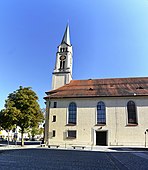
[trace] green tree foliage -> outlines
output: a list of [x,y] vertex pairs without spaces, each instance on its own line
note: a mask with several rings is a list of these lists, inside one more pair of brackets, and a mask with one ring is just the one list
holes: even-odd
[[8,146],[9,144],[9,134],[10,130],[11,130],[15,127],[16,119],[17,115],[20,113],[19,110],[15,109],[17,108],[11,107],[7,107],[9,108],[3,109],[0,111],[0,126],[8,132]]
[[17,115],[19,115],[20,111],[19,113],[19,109],[18,111],[15,107],[9,107],[5,109],[3,109],[1,110],[0,115],[0,124],[2,128],[8,131],[9,129],[9,131],[13,129],[15,124],[17,120]]
[[22,145],[24,145],[23,136],[25,129],[35,127],[42,121],[43,121],[43,115],[38,103],[38,98],[35,92],[29,87],[24,87],[20,86],[19,89],[8,95],[8,98],[5,102],[5,109],[3,109],[0,113],[0,117],[2,118],[1,123],[1,125],[4,129],[7,123],[5,122],[9,122],[7,126],[11,129],[13,125],[19,126],[21,128],[22,140]]
[[30,129],[30,131],[32,139],[34,139],[35,135],[43,135],[44,131],[44,128],[40,127],[32,127],[34,128]]

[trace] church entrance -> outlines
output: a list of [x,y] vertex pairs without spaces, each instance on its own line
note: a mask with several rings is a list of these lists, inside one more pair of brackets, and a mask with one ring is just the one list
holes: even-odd
[[107,146],[107,131],[96,131],[96,145]]

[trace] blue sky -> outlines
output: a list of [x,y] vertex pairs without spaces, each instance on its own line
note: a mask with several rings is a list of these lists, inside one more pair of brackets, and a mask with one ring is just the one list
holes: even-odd
[[61,41],[68,21],[70,26],[71,41],[73,48],[74,55],[73,56],[73,79],[105,78],[120,77],[137,77],[148,76],[148,0],[65,0],[0,0],[0,58],[1,62],[0,71],[0,109],[2,109],[7,95],[20,87],[18,86],[32,87],[39,97],[39,101],[41,108],[45,107],[43,98],[45,94],[44,92],[51,89],[51,80],[55,62],[57,47]]

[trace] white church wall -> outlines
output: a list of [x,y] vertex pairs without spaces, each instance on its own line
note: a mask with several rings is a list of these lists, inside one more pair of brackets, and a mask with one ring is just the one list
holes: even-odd
[[[148,120],[146,119],[148,107],[146,104],[148,100],[146,99],[140,99],[134,98],[136,99],[128,98],[124,99],[120,98],[119,99],[115,98],[100,98],[96,99],[73,99],[56,100],[57,104],[57,108],[50,108],[50,123],[49,130],[51,135],[53,130],[57,131],[55,138],[50,135],[49,144],[60,144],[64,146],[71,145],[96,145],[95,136],[95,132],[100,130],[101,131],[107,131],[107,145],[140,145],[140,146],[145,144],[145,136],[144,132],[148,127]],[[137,109],[138,125],[136,126],[128,126],[127,121],[127,110],[126,105],[129,100],[133,100],[137,105]],[[106,105],[106,126],[96,126],[96,106],[98,101],[103,101]],[[77,124],[74,126],[67,126],[67,120],[68,106],[70,102],[75,102],[77,105]],[[72,140],[70,139],[66,139],[66,134],[67,130],[77,130],[77,138]],[[56,116],[56,122],[51,121],[54,115]],[[52,107],[52,100],[51,105]]]
[[[137,97],[133,98],[113,98],[108,98],[82,99],[63,99],[51,100],[50,116],[49,129],[50,138],[49,139],[49,144],[56,144],[65,147],[75,145],[96,146],[96,131],[107,131],[107,145],[122,145],[126,146],[130,145],[137,146],[144,146],[145,142],[145,136],[144,132],[148,127],[148,114],[147,112],[148,108],[147,104],[148,102],[148,98]],[[137,109],[138,125],[134,126],[128,126],[127,121],[127,101],[132,100],[136,103]],[[96,106],[99,101],[103,101],[106,106],[106,126],[96,126]],[[71,101],[77,103],[77,124],[74,126],[67,126],[68,107]],[[69,130],[77,130],[77,135],[76,139],[66,139],[66,132]],[[53,102],[57,101],[57,108],[53,108]],[[56,132],[56,136],[52,138],[52,132],[54,129]],[[56,122],[51,122],[54,115],[56,116]]]

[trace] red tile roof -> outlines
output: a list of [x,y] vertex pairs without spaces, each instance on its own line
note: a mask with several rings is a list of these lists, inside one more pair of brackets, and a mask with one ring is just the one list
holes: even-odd
[[117,78],[103,79],[99,79],[79,80],[72,80],[70,83],[63,86],[57,89],[46,92],[47,96],[43,99],[52,98],[70,98],[89,97],[114,97],[121,96],[119,97],[126,96],[148,96],[148,77],[138,77],[136,78]]

